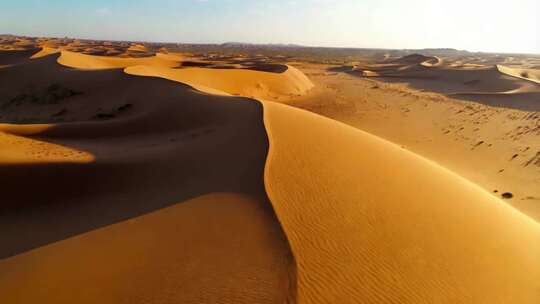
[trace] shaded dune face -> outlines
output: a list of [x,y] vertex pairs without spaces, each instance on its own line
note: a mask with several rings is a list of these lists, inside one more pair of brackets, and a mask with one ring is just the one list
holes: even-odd
[[257,198],[246,195],[227,193],[215,193],[202,196],[138,217],[86,233],[4,260],[0,262],[0,288],[2,300],[8,303],[232,303],[285,303],[286,292],[290,289],[287,272],[290,265],[283,255],[287,251],[286,242],[278,238],[281,231]]
[[30,57],[40,49],[30,49],[28,50],[18,50],[0,51],[0,66],[9,65],[13,65],[21,63],[27,61],[29,61]]
[[[294,267],[287,243],[266,197],[263,181],[263,171],[268,145],[259,103],[243,98],[216,96],[201,93],[188,86],[161,79],[126,75],[121,70],[81,71],[56,64],[58,53],[2,70],[0,74],[2,102],[22,94],[30,97],[19,98],[1,114],[4,122],[17,121],[24,107],[40,122],[56,121],[56,112],[64,107],[63,123],[35,125],[0,124],[0,140],[5,140],[0,163],[2,198],[0,205],[0,295],[10,303],[26,303],[38,300],[53,303],[142,303],[159,301],[165,303],[284,303],[294,292]],[[58,93],[58,87],[76,92],[72,95]],[[48,102],[50,95],[66,97]]]
[[329,119],[307,112],[274,103],[264,103],[264,117],[270,143],[270,149],[265,172],[266,189],[278,218],[287,236],[297,264],[297,303],[537,303],[540,278],[540,226],[535,222],[471,183],[436,165],[393,144]]

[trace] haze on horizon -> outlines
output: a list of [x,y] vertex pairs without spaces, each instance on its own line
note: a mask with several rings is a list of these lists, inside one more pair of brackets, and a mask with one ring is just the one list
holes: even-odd
[[506,1],[424,0],[397,1],[393,0],[271,0],[254,1],[246,0],[166,0],[158,3],[147,0],[119,0],[83,2],[62,0],[24,0],[16,1],[0,0],[0,33],[31,36],[74,37],[92,39],[200,43],[221,43],[229,41],[252,43],[289,43],[313,46],[403,49],[438,48],[453,48],[474,51],[517,53],[540,53],[540,6],[537,0],[515,0],[511,4]]

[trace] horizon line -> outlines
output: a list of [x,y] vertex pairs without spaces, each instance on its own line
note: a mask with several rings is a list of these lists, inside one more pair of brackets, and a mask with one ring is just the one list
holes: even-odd
[[461,52],[491,54],[520,55],[531,55],[540,56],[540,53],[514,52],[496,51],[473,51],[465,49],[459,49],[451,47],[435,47],[413,48],[398,48],[376,47],[341,46],[325,46],[290,43],[266,43],[254,42],[236,41],[214,42],[190,42],[168,41],[136,40],[127,40],[107,39],[91,37],[78,37],[49,35],[37,36],[6,33],[0,33],[0,36],[7,36],[31,38],[65,39],[80,40],[115,42],[147,43],[152,44],[162,44],[207,45],[215,45],[217,46],[227,44],[240,44],[258,46],[278,46],[291,47],[312,48],[335,49],[366,50],[410,51],[433,50],[451,50]]

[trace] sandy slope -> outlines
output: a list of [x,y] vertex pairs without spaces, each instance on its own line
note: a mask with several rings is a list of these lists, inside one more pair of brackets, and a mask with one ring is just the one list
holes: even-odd
[[57,53],[61,51],[59,48],[43,46],[40,51],[34,54],[29,58],[34,59],[35,59],[47,56],[51,54],[53,54]]
[[0,50],[0,66],[6,66],[19,64],[28,61],[31,56],[35,53],[39,51],[39,49],[35,48],[37,49],[23,50]]
[[480,61],[471,61],[482,63],[471,67],[455,66],[457,62],[436,57],[429,57],[416,54],[406,56],[392,61],[381,63],[362,65],[355,67],[350,73],[365,77],[373,77],[388,82],[397,82],[406,83],[412,87],[418,89],[441,93],[457,98],[476,101],[490,105],[511,108],[536,111],[540,110],[540,86],[538,82],[538,70],[532,69],[512,68]]
[[245,69],[221,69],[199,68],[172,69],[154,66],[134,66],[126,69],[126,73],[136,75],[160,77],[188,84],[200,90],[214,93],[217,90],[233,95],[237,95],[257,98],[272,99],[277,99],[303,95],[313,87],[312,83],[304,74],[293,67],[288,66],[286,71],[282,73],[264,72]]
[[304,74],[293,67],[286,66],[284,72],[264,71],[259,71],[257,66],[239,69],[197,68],[178,68],[184,58],[177,54],[157,54],[153,57],[135,58],[121,58],[106,56],[96,56],[66,51],[62,51],[61,55],[58,59],[59,64],[80,69],[101,69],[124,68],[126,73],[133,75],[158,77],[185,83],[201,91],[221,95],[235,95],[276,100],[303,95],[314,86]]
[[540,70],[538,69],[515,68],[514,68],[501,65],[497,65],[497,69],[502,73],[515,77],[523,79],[532,81],[540,84]]
[[[540,189],[537,185],[540,177],[540,113],[495,107],[453,99],[432,92],[420,92],[403,84],[389,84],[367,78],[359,78],[349,74],[328,72],[328,66],[310,65],[305,64],[300,67],[312,80],[316,87],[307,95],[287,103],[348,124],[398,144],[409,150],[433,160],[479,185],[489,192],[498,197],[508,192],[513,194],[513,198],[506,201],[540,222]],[[514,98],[512,102],[528,104],[527,100]]]
[[225,193],[204,195],[155,212],[96,230],[7,259],[0,262],[0,297],[4,303],[263,303],[285,303],[284,293],[288,290],[288,262],[283,253],[287,252],[286,243],[276,238],[281,232],[255,198],[244,195]]
[[168,57],[164,57],[156,55],[152,57],[132,58],[124,58],[105,56],[100,56],[90,55],[68,51],[62,51],[58,61],[62,65],[74,68],[91,70],[98,69],[106,69],[123,68],[131,66],[144,65],[153,65],[165,67],[175,67],[179,65],[178,62]]
[[274,103],[265,103],[264,117],[270,141],[270,150],[265,172],[266,189],[279,219],[288,238],[298,266],[298,303],[537,303],[540,285],[540,226],[533,221],[464,179],[422,158],[381,139],[331,120],[310,113]]
[[50,126],[44,125],[26,126],[22,128],[16,125],[0,124],[0,164],[4,165],[13,164],[32,164],[53,162],[74,163],[86,163],[94,161],[94,156],[90,153],[76,149],[36,139],[29,138],[21,135],[25,135],[38,134],[48,129]]
[[0,182],[2,189],[0,208],[0,298],[10,303],[46,302],[55,303],[123,303],[146,302],[178,303],[222,302],[229,303],[283,303],[294,291],[291,275],[294,271],[287,243],[267,200],[263,183],[263,170],[268,145],[263,124],[261,104],[243,98],[208,95],[171,81],[155,78],[131,76],[118,69],[82,71],[57,64],[57,53],[3,69],[0,75],[0,93],[3,121],[40,121],[49,124],[35,125],[0,124]]

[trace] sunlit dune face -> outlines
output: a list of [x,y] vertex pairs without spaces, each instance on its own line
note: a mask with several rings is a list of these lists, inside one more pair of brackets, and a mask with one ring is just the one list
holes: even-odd
[[[18,164],[41,163],[87,163],[95,160],[95,156],[88,152],[82,151],[72,148],[20,135],[16,135],[0,131],[0,164]],[[41,130],[42,131],[48,128],[47,126],[41,126],[33,129],[33,131]]]
[[498,303],[534,303],[540,245],[540,226],[536,223],[476,186],[441,167],[388,142],[326,118],[268,101],[265,105],[264,118],[269,138],[270,148],[265,169],[265,183],[267,192],[289,241],[298,266],[298,303],[304,303]]
[[136,58],[122,58],[115,56],[99,56],[63,50],[57,62],[65,66],[85,70],[117,69],[133,66],[144,65],[166,67],[175,67],[179,65],[178,61],[174,60],[174,58],[163,56],[156,56]]
[[228,68],[224,69],[199,67],[195,68],[190,67],[179,69],[173,69],[165,67],[155,66],[137,66],[128,68],[124,71],[129,74],[141,76],[159,77],[187,84],[201,91],[212,94],[225,95],[227,94],[262,99],[267,99],[274,100],[283,99],[305,95],[313,86],[310,80],[301,72],[293,67],[285,66],[286,70],[280,73],[255,70],[243,68]]

